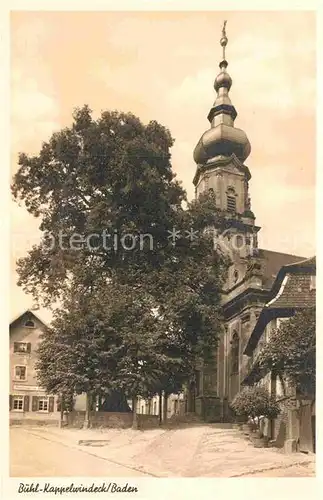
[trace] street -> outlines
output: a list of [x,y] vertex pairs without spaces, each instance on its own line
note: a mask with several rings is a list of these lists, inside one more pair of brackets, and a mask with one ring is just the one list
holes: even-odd
[[38,477],[82,476],[118,477],[133,476],[145,476],[141,472],[118,465],[96,456],[92,455],[89,450],[77,450],[56,441],[50,441],[43,437],[39,437],[24,430],[19,428],[11,429],[10,436],[10,476],[15,477],[28,477],[33,476]]
[[[10,428],[11,451],[10,456],[10,475],[15,477],[72,476],[129,477],[135,476],[150,477],[314,477],[314,456],[296,453],[289,455],[275,449],[257,449],[237,431],[221,425],[190,425],[169,429],[160,428],[144,431],[135,431],[131,429],[113,429],[89,430],[46,428]],[[81,446],[79,440],[93,440],[92,446]],[[99,446],[98,440],[106,440],[105,444]]]

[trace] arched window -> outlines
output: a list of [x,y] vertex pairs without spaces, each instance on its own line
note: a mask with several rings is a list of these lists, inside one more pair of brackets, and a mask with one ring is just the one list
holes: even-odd
[[216,201],[216,197],[215,192],[213,188],[209,188],[208,190],[208,194],[209,196],[212,200],[214,202]]
[[239,372],[239,337],[237,333],[238,332],[234,332],[231,343],[231,373],[234,374]]
[[25,327],[32,328],[36,327],[35,326],[35,323],[31,320],[27,320],[25,323]]
[[234,188],[230,187],[227,191],[227,210],[231,212],[236,212],[236,194]]

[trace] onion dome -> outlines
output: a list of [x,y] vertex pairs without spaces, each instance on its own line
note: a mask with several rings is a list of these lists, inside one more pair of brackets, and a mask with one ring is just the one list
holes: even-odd
[[234,154],[243,163],[249,155],[251,150],[249,141],[244,131],[234,127],[234,123],[237,113],[231,102],[229,95],[229,91],[232,85],[232,80],[227,71],[228,63],[225,58],[225,48],[228,42],[225,30],[225,22],[220,43],[223,49],[223,59],[220,63],[220,72],[215,79],[214,86],[217,96],[208,116],[211,128],[204,133],[195,148],[194,153],[194,160],[198,165],[202,165],[212,161],[218,156],[224,156],[228,157]]

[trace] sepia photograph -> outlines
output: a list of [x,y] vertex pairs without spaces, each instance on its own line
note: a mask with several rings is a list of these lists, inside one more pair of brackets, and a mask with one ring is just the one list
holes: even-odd
[[[21,479],[17,493],[138,493],[137,478],[315,478],[316,445],[316,258],[315,211],[316,152],[316,12],[308,11],[15,11],[10,12],[10,272],[9,413],[10,478]],[[74,478],[67,490],[55,490],[54,478]]]

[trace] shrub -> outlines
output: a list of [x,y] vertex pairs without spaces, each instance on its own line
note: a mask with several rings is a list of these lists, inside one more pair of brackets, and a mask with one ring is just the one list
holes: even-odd
[[244,387],[234,398],[231,404],[231,407],[237,416],[251,417],[254,421],[258,417],[276,418],[280,412],[280,408],[277,402],[273,399],[266,388],[254,386],[252,387]]

